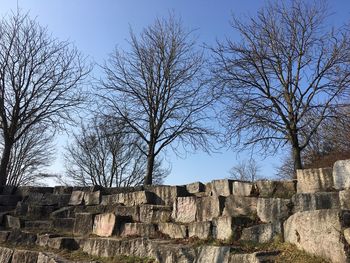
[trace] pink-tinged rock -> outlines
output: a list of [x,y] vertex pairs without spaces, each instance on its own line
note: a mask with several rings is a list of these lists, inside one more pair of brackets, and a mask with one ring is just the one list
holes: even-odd
[[158,231],[164,234],[169,236],[170,238],[177,239],[183,239],[187,237],[186,232],[186,227],[187,226],[174,223],[159,223],[158,226]]
[[84,192],[82,191],[73,191],[71,195],[71,197],[69,201],[69,205],[77,206],[78,205],[82,205],[83,203],[84,196]]
[[93,192],[86,192],[84,195],[84,201],[85,205],[99,205],[101,201],[101,191],[97,191]]
[[211,222],[209,221],[207,222],[195,222],[191,223],[188,225],[189,237],[196,237],[200,239],[209,239],[211,236]]
[[116,228],[116,218],[115,214],[111,213],[106,213],[104,214],[100,214],[95,216],[94,221],[93,230],[93,234],[95,234],[99,236],[106,237],[112,236],[115,232]]
[[197,198],[193,196],[189,197],[178,197],[176,201],[173,205],[173,209],[172,218],[173,218],[175,222],[190,223],[196,221],[197,204],[196,202]]
[[135,236],[142,237],[152,237],[156,236],[156,230],[154,224],[140,223],[126,223],[122,226],[120,235],[123,237],[137,237]]
[[199,221],[210,221],[215,218],[221,216],[224,206],[225,202],[225,198],[221,196],[211,196],[207,197],[197,198],[196,203],[197,203],[197,207],[196,220]]

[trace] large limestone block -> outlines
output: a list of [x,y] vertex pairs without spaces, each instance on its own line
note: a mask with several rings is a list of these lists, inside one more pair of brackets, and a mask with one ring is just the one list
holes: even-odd
[[38,256],[38,252],[25,250],[15,250],[12,256],[12,260],[11,263],[30,263],[37,262]]
[[343,263],[348,262],[349,258],[347,252],[348,245],[344,244],[345,240],[343,233],[343,228],[349,226],[349,212],[345,212],[337,209],[327,209],[323,210],[298,212],[287,219],[284,224],[284,237],[285,241],[295,244],[298,248],[310,253],[330,260],[335,263]]
[[195,263],[227,263],[231,262],[230,259],[230,247],[226,246],[203,246],[198,248],[198,256],[196,260],[195,259]]
[[253,227],[244,228],[242,231],[241,240],[246,241],[248,241],[260,243],[265,243],[273,241],[276,238],[281,236],[282,234],[282,225],[279,221],[274,223],[263,224],[252,226]]
[[94,220],[94,215],[89,213],[77,213],[76,212],[75,217],[73,232],[74,235],[88,235],[92,233],[93,224]]
[[237,181],[233,181],[232,184],[232,193],[233,195],[244,196],[252,196],[256,194],[256,190],[254,184],[250,182]]
[[57,230],[64,232],[69,232],[69,233],[73,232],[75,220],[75,218],[56,218],[52,220],[53,222],[53,227]]
[[15,194],[24,197],[29,196],[30,193],[43,193],[41,194],[48,193],[53,193],[53,190],[55,190],[51,187],[45,187],[27,186],[21,186],[17,188]]
[[350,228],[346,228],[343,232],[344,237],[348,244],[350,245]]
[[214,227],[213,230],[213,236],[215,239],[222,240],[232,240],[234,237],[235,230],[236,228],[235,227],[233,218],[229,216],[224,216],[214,219],[213,222]]
[[111,236],[116,233],[117,227],[117,223],[115,214],[111,213],[107,213],[103,214],[100,214],[95,216],[94,220],[93,229],[93,234],[104,237],[108,237]]
[[209,188],[205,189],[210,191],[208,194],[212,196],[228,196],[232,194],[232,184],[233,180],[226,179],[222,179],[220,180],[215,180],[211,181],[208,185],[208,187]]
[[296,182],[294,181],[276,181],[264,180],[260,180],[255,182],[256,188],[257,193],[258,191],[259,197],[270,197],[282,198],[287,199],[292,197],[296,192]]
[[101,204],[105,205],[122,204],[126,206],[134,206],[144,204],[153,204],[155,198],[153,193],[148,191],[135,191],[137,192],[123,193],[116,194],[104,196],[103,195]]
[[20,229],[22,225],[22,223],[20,219],[20,218],[9,215],[6,215],[5,218],[5,224],[7,228],[14,229]]
[[212,225],[210,221],[206,222],[194,222],[189,224],[188,227],[189,237],[196,237],[200,239],[208,239],[211,237],[212,233]]
[[75,207],[71,206],[67,207],[63,207],[57,210],[56,210],[50,214],[50,218],[70,218],[74,217],[75,213]]
[[12,256],[13,254],[13,250],[8,248],[2,247],[0,249],[0,262],[3,263],[10,263],[11,261]]
[[330,191],[334,189],[333,176],[333,172],[332,168],[320,168],[318,169],[311,169],[297,170],[297,193],[306,193],[325,192]]
[[346,210],[350,210],[350,189],[346,189],[346,190],[339,191],[339,197],[340,205],[341,209]]
[[175,201],[177,197],[184,197],[190,195],[187,191],[185,186],[174,186],[158,185],[152,186],[154,185],[148,185],[150,186],[145,186],[145,190],[146,190],[153,193],[155,198],[153,204],[159,205],[163,205],[172,206]]
[[193,182],[195,183],[188,184],[186,185],[186,189],[188,193],[193,194],[203,192],[205,191],[205,185],[203,183],[199,182]]
[[170,222],[168,223],[159,223],[158,226],[158,231],[168,236],[173,239],[183,239],[187,237],[187,229],[185,225],[183,225],[175,223],[170,223]]
[[47,246],[51,248],[59,250],[60,249],[70,250],[71,251],[79,249],[79,245],[75,239],[74,238],[66,237],[54,237],[49,239],[47,243]]
[[155,237],[156,235],[156,230],[154,224],[140,223],[126,223],[122,226],[120,235],[123,237],[133,237],[137,236],[142,237]]
[[140,221],[144,223],[153,223],[166,222],[170,222],[171,220],[172,209],[170,206],[156,205],[143,205],[141,206],[140,207]]
[[279,221],[288,218],[288,217],[291,213],[292,204],[290,200],[289,199],[273,198],[258,198],[257,205],[257,215],[261,221],[266,223]]
[[257,202],[258,198],[254,197],[248,197],[229,195],[231,196],[226,197],[223,213],[224,214],[222,215],[235,217],[240,216],[247,216],[252,218],[256,217],[257,213]]
[[69,205],[75,206],[80,205],[84,204],[83,203],[84,193],[83,191],[73,191],[71,195],[70,202],[69,200]]
[[37,234],[33,233],[25,232],[18,230],[12,230],[9,234],[6,241],[7,242],[11,244],[16,245],[31,246],[36,243],[37,238]]
[[85,205],[91,206],[92,205],[99,205],[101,201],[101,191],[97,191],[93,192],[86,192],[84,195],[84,201]]
[[37,220],[33,221],[26,221],[24,222],[24,226],[26,229],[30,229],[35,230],[40,229],[41,231],[46,230],[50,230],[52,227],[52,221],[50,220]]
[[139,206],[117,206],[113,208],[112,211],[116,216],[124,217],[128,217],[132,218],[132,220],[136,222],[140,221],[140,210]]
[[337,192],[320,192],[316,193],[313,193],[297,194],[292,198],[293,206],[293,213],[297,212],[314,210],[327,209],[338,209],[340,208],[340,204],[339,195]]
[[196,200],[197,206],[196,217],[197,221],[210,221],[215,218],[221,216],[224,206],[225,202],[225,198],[221,196],[210,196],[208,197],[197,198]]
[[333,172],[334,188],[339,190],[346,189],[350,188],[350,160],[338,160],[340,161],[336,161],[333,166]]
[[173,218],[175,222],[190,223],[196,221],[197,203],[197,198],[193,196],[189,196],[191,197],[178,197],[174,203],[173,205],[173,209],[172,218]]

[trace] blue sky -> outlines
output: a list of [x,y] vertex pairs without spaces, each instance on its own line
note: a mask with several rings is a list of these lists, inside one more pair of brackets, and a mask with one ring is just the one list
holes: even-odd
[[[237,39],[238,35],[230,29],[229,21],[232,13],[238,16],[247,15],[254,15],[258,8],[268,1],[260,0],[160,0],[46,0],[18,0],[19,7],[25,11],[29,11],[43,25],[47,26],[52,35],[62,40],[70,40],[86,55],[98,63],[103,62],[116,46],[123,48],[128,48],[127,40],[129,36],[129,27],[133,28],[135,32],[139,32],[143,28],[152,23],[155,17],[166,16],[169,12],[173,12],[182,18],[184,25],[191,29],[196,29],[199,43],[213,44],[218,39],[222,39],[226,37]],[[244,152],[238,156],[234,151],[231,150],[209,156],[203,153],[187,155],[185,159],[179,158],[168,152],[168,158],[172,164],[172,173],[166,180],[166,184],[179,184],[197,181],[204,182],[228,176],[229,169],[240,159],[246,159]],[[346,21],[350,21],[350,0],[334,0],[329,2],[330,9],[336,14],[331,18],[332,23],[339,24]],[[257,157],[262,169],[262,175],[271,178],[274,174],[274,168],[279,162],[279,157],[272,157],[262,160]],[[7,14],[16,9],[16,0],[0,0],[0,15]],[[62,160],[59,155],[57,160],[51,169],[59,172],[63,172]],[[66,137],[61,136],[58,143],[58,148],[66,143]]]

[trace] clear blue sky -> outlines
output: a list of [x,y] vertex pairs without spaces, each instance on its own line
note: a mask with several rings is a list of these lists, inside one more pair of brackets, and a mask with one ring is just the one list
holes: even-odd
[[[130,26],[137,32],[153,22],[155,17],[166,15],[171,11],[180,16],[187,27],[191,29],[197,29],[196,33],[199,38],[199,43],[213,44],[216,39],[222,39],[226,36],[233,38],[239,37],[230,29],[229,22],[232,13],[239,16],[247,14],[254,15],[257,9],[267,2],[262,0],[142,0],[18,0],[19,7],[25,11],[29,11],[31,15],[36,17],[41,24],[47,26],[49,31],[56,37],[65,40],[70,40],[86,55],[100,64],[116,46],[124,48],[128,47],[127,40],[129,36],[129,30]],[[166,184],[179,184],[197,181],[205,182],[214,179],[226,177],[231,166],[237,162],[237,154],[233,151],[228,151],[223,153],[210,156],[200,153],[188,155],[185,159],[180,159],[169,152],[168,157],[172,164],[172,174],[166,179]],[[350,21],[350,0],[329,0],[331,10],[337,14],[332,18],[334,23]],[[278,157],[264,159],[257,159],[262,167],[262,174],[266,177],[272,177],[274,173],[274,168],[278,163]],[[0,0],[0,14],[3,15],[16,9],[16,0]],[[52,169],[62,172],[64,167],[59,156]],[[65,138],[61,138],[58,147],[65,143]],[[243,153],[240,159],[246,159]]]

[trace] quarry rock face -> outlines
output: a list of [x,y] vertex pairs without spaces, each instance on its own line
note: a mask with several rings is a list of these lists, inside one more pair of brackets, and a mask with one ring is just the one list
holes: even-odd
[[[350,167],[350,160],[337,162],[333,168],[311,169],[298,171],[298,180],[284,181],[263,180],[252,182],[225,179],[212,181],[205,184],[198,182],[181,186],[148,186],[104,188],[99,186],[85,187],[0,187],[0,262],[28,262],[41,263],[70,262],[51,252],[26,251],[22,248],[33,246],[37,248],[72,251],[81,250],[90,255],[102,257],[113,257],[119,255],[142,257],[149,257],[160,263],[196,263],[273,262],[280,252],[271,250],[265,251],[256,251],[258,246],[254,246],[251,252],[239,244],[275,242],[287,242],[295,244],[297,248],[335,262],[350,262]],[[210,242],[217,245],[211,247]]]
[[302,249],[310,253],[321,256],[330,260],[333,262],[348,262],[347,244],[344,244],[343,228],[350,225],[350,217],[349,213],[336,209],[325,209],[323,210],[297,212],[284,222],[284,235],[285,241],[295,244],[300,249]]

